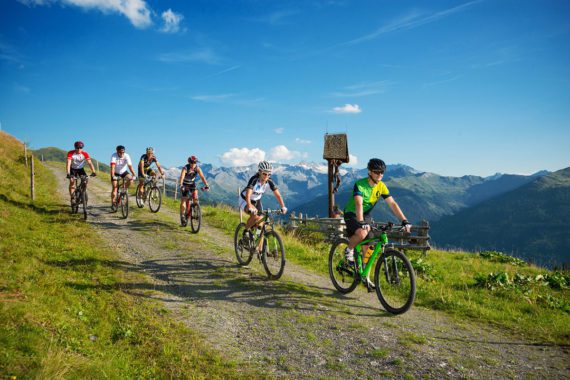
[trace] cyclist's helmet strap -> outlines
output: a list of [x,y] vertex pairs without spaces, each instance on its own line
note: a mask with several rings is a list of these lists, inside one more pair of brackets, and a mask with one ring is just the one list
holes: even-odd
[[380,171],[384,172],[386,169],[386,165],[383,160],[377,158],[374,158],[370,159],[367,166],[368,170]]
[[84,143],[81,141],[76,141],[74,144],[74,148],[77,149],[82,149],[84,147]]
[[263,172],[271,172],[273,168],[272,167],[271,163],[270,163],[267,161],[261,161],[258,165],[258,170],[259,170]]

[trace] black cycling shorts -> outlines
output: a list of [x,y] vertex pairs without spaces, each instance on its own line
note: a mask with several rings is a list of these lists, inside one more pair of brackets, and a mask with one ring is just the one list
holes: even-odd
[[[263,209],[262,202],[261,204],[261,199],[260,199],[256,201],[252,201],[251,203],[257,210],[259,214]],[[247,206],[247,203],[246,203],[243,208],[243,210],[246,214],[250,215],[250,213]]]
[[116,172],[114,178],[112,175],[111,180],[113,181],[117,181],[118,179],[116,177],[124,178],[131,173],[128,171],[125,172],[121,174],[117,174]]
[[190,193],[192,193],[197,190],[195,182],[191,184],[183,184],[181,188],[181,191],[182,197],[188,197]]
[[87,175],[84,168],[79,169],[75,169],[71,168],[70,171],[71,176],[74,177],[86,176]]
[[[351,212],[348,212],[344,214],[344,218],[348,237],[352,236],[356,231],[356,230],[360,229],[362,224],[357,219],[355,214]],[[364,221],[368,222],[372,221],[371,220],[370,216],[366,215],[364,217]]]
[[147,168],[144,170],[144,174],[139,167],[138,171],[138,175],[139,179],[143,179],[145,175],[149,175],[152,176],[156,174],[155,171],[151,168]]

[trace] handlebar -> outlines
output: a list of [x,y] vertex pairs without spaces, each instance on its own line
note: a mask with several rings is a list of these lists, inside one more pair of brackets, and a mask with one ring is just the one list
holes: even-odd
[[370,223],[371,231],[385,232],[392,231],[401,232],[406,230],[405,226],[394,225],[394,223],[390,222],[386,222],[388,223]]

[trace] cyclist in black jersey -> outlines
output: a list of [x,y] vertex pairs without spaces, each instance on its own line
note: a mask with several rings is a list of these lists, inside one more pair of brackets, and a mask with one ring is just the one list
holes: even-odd
[[146,147],[146,153],[141,156],[139,162],[138,169],[139,183],[137,189],[140,198],[144,197],[144,184],[145,176],[156,176],[155,171],[150,167],[154,163],[163,177],[165,176],[164,170],[161,167],[155,155],[152,147]]
[[188,197],[192,196],[192,203],[198,202],[198,191],[195,182],[197,176],[199,176],[203,183],[205,192],[209,190],[209,186],[200,167],[197,165],[199,161],[196,156],[190,156],[188,159],[188,164],[183,167],[180,177],[179,182],[181,193],[181,198],[180,209],[181,215],[186,215],[186,202]]
[[258,211],[262,211],[261,197],[268,187],[272,190],[276,198],[280,205],[283,215],[287,212],[283,199],[277,187],[270,177],[272,172],[272,165],[266,161],[261,161],[258,165],[258,172],[250,178],[246,187],[240,194],[240,208],[250,216],[246,224],[246,229],[250,229],[254,224],[263,217],[257,215]]

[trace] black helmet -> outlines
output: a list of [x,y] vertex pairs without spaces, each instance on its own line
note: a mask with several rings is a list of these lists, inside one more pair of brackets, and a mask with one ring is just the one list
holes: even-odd
[[373,158],[371,159],[370,159],[367,166],[368,170],[385,172],[386,168],[386,165],[383,160],[377,158]]
[[82,149],[84,147],[84,143],[81,141],[76,141],[74,144],[74,148],[77,149]]
[[125,148],[123,145],[118,145],[116,148],[117,151],[123,150],[124,152]]
[[193,156],[188,157],[188,163],[193,164],[191,163],[196,163],[198,162],[198,158],[196,156],[192,155]]

